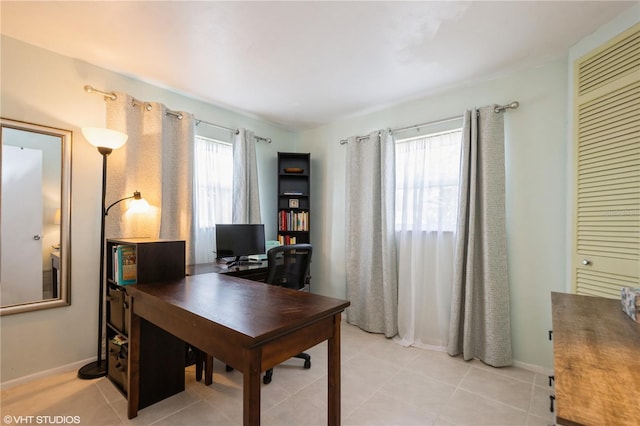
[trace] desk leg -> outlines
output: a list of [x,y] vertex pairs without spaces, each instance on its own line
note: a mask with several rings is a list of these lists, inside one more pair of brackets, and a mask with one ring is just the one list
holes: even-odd
[[[128,418],[131,419],[137,416],[139,404],[139,383],[140,371],[139,367],[140,351],[140,317],[133,312],[133,306],[130,307],[131,314],[128,339],[129,350],[128,353],[128,412]],[[133,305],[134,301],[132,298],[131,302]]]
[[341,314],[334,315],[333,336],[328,339],[328,425],[332,426],[336,426],[340,425],[341,417],[341,385],[340,342],[340,328]]
[[260,392],[261,381],[260,383],[261,373],[261,349],[250,350],[247,357],[249,361],[249,365],[247,369],[243,374],[243,422],[244,426],[260,426],[260,402],[261,397]]
[[205,354],[205,365],[204,369],[205,379],[205,385],[208,386],[212,384],[213,370],[213,358],[211,355]]

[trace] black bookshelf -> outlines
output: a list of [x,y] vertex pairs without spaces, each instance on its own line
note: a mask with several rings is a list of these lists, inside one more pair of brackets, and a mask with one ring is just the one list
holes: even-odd
[[[119,285],[115,275],[114,262],[117,257],[114,250],[117,246],[131,246],[135,248],[136,283],[152,283],[179,279],[185,276],[185,242],[180,240],[165,240],[145,238],[124,238],[122,239],[108,239],[106,243],[106,260],[105,267],[107,288],[106,319],[107,376],[127,398],[129,385],[128,364],[128,336],[131,317],[129,296],[127,292],[128,285]],[[140,389],[140,408],[145,407],[176,393],[184,390],[184,368],[174,368],[184,364],[186,351],[185,343],[181,340],[141,318]]]
[[311,162],[309,153],[296,153],[278,152],[278,196],[277,235],[281,244],[310,243],[310,211],[311,207],[310,196],[311,183],[310,178],[310,170]]

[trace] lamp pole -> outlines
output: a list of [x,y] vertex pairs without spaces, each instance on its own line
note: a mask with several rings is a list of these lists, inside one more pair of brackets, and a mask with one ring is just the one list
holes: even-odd
[[90,144],[96,147],[103,158],[102,167],[102,185],[101,216],[100,253],[99,278],[98,323],[97,360],[87,364],[80,368],[77,375],[81,379],[92,379],[101,377],[107,375],[106,366],[106,362],[103,362],[102,355],[104,316],[105,284],[104,270],[105,266],[105,220],[106,212],[105,208],[106,196],[107,166],[107,157],[113,150],[121,147],[126,143],[128,136],[122,132],[104,128],[86,127],[81,129],[84,136]]
[[78,377],[82,379],[92,379],[102,377],[106,375],[106,363],[102,363],[103,315],[105,294],[104,287],[104,266],[105,244],[106,193],[107,163],[107,157],[112,152],[112,148],[98,147],[98,150],[103,157],[102,169],[102,192],[101,215],[100,250],[99,279],[98,325],[97,361],[84,365],[78,372]]

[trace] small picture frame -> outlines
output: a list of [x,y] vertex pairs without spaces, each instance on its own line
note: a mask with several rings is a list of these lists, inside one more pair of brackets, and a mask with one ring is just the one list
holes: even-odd
[[299,208],[299,200],[297,199],[289,199],[289,208]]

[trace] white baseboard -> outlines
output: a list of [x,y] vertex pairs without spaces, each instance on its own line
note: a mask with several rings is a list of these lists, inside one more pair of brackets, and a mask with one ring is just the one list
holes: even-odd
[[0,383],[0,390],[4,390],[16,386],[38,379],[51,376],[58,374],[80,369],[83,366],[91,362],[95,362],[95,358],[89,358],[84,360],[83,360],[46,370]]
[[[517,360],[513,360],[512,366],[516,367],[536,373],[548,376],[553,375],[553,369],[548,369],[538,365],[525,363]],[[447,352],[447,348],[444,346],[435,346],[423,344],[409,343],[405,342],[397,335],[391,339],[396,343],[404,347],[408,347],[409,346],[417,348],[422,349],[441,352]]]
[[513,363],[513,367],[517,367],[540,374],[548,376],[553,374],[553,370],[545,368],[541,366],[532,364],[525,363],[520,361],[514,360]]

